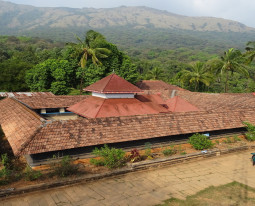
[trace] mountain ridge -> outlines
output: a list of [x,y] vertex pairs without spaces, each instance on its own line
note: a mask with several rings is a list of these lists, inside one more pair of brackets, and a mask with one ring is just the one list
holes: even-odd
[[51,7],[35,7],[33,6],[16,4],[4,1],[0,1],[0,22],[1,30],[0,34],[8,33],[8,31],[16,30],[21,33],[27,31],[40,28],[58,28],[81,27],[85,27],[95,29],[120,26],[128,27],[133,29],[140,28],[179,29],[195,31],[206,31],[229,32],[255,32],[255,28],[249,27],[239,22],[220,18],[210,17],[190,17],[173,13],[163,10],[159,10],[152,8],[143,6],[137,7],[132,7],[124,6],[112,8],[103,8],[99,9],[91,8],[85,8]]

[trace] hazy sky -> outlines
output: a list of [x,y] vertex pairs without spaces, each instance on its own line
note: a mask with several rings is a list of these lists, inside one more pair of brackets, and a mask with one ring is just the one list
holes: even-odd
[[84,7],[103,8],[108,8],[122,6],[122,5],[129,6],[146,6],[158,9],[165,10],[178,14],[190,16],[209,16],[218,17],[235,20],[245,24],[249,26],[255,27],[255,0],[6,0],[14,3],[48,7],[67,7],[80,8]]

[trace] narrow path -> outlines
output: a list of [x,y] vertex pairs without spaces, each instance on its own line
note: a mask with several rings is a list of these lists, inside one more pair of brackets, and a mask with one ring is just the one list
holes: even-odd
[[212,185],[216,186],[229,183],[235,181],[246,184],[255,188],[255,166],[253,167],[250,159],[251,155],[251,150],[239,153],[231,154],[227,155],[190,163],[152,170],[132,173],[112,178],[105,179],[93,182],[38,192],[26,194],[15,197],[9,199],[1,200],[0,206],[46,206],[50,205],[55,206],[65,206],[69,205],[76,206],[81,206],[85,205],[94,206],[109,205],[114,206],[137,205],[141,206],[146,205],[153,205],[158,204],[171,197],[180,198],[184,198],[208,187]]

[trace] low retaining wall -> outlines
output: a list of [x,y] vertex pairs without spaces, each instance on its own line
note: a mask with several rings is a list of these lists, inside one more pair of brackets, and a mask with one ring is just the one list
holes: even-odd
[[12,188],[1,190],[0,188],[0,199],[20,194],[42,190],[70,185],[98,180],[114,176],[121,175],[133,172],[150,169],[168,166],[192,161],[196,161],[200,159],[208,158],[222,155],[237,152],[243,151],[251,149],[255,149],[255,146],[244,146],[240,147],[222,150],[212,150],[190,154],[172,157],[161,158],[150,160],[143,161],[135,163],[128,163],[126,167],[112,171],[101,174],[96,174],[86,175],[70,180],[63,180],[50,183],[45,183],[14,189],[16,188]]

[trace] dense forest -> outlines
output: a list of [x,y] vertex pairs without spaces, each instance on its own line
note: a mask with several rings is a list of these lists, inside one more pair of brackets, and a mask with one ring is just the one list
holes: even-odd
[[[80,89],[96,81],[113,72],[134,83],[142,79],[160,79],[193,91],[210,92],[251,92],[255,91],[255,66],[253,61],[255,54],[255,43],[252,41],[241,44],[240,38],[236,44],[236,48],[231,48],[235,39],[230,37],[220,37],[227,39],[223,45],[215,36],[213,41],[209,40],[203,36],[191,37],[184,34],[177,35],[163,32],[156,37],[150,34],[148,38],[143,38],[147,33],[141,33],[139,38],[131,33],[126,33],[126,41],[120,42],[117,37],[114,39],[115,45],[112,38],[106,39],[101,33],[90,30],[83,35],[73,36],[72,42],[63,42],[46,39],[30,37],[0,36],[0,91],[51,91],[56,94],[80,94]],[[213,34],[208,32],[208,38]],[[245,35],[242,41],[248,37]],[[123,33],[122,39],[125,37]]]

